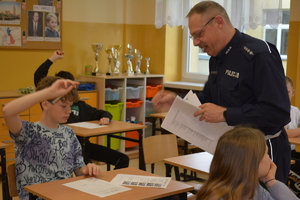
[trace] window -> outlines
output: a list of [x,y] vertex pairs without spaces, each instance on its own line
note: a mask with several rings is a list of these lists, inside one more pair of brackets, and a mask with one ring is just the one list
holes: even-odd
[[[210,56],[209,56],[197,47],[193,47],[193,41],[189,37],[189,31],[186,26],[183,30],[183,47],[186,49],[183,49],[182,70],[182,81],[186,81],[199,82],[203,83],[206,82],[209,72],[209,60]],[[285,10],[282,10],[283,15],[282,18],[282,24],[279,24],[277,29],[272,29],[269,25],[263,26],[265,27],[259,26],[256,30],[244,31],[248,34],[253,36],[267,41],[276,45],[281,55],[283,62],[284,67],[286,66],[287,52],[288,37],[289,23],[290,10],[289,9]],[[264,10],[265,17],[271,17],[273,9]]]
[[[288,10],[283,10],[282,13],[283,13],[282,18],[282,24],[278,24],[280,25],[276,28],[278,29],[273,29],[268,25],[267,24],[264,28],[264,37],[263,39],[275,45],[277,45],[276,46],[280,53],[282,60],[287,60],[287,51],[288,39],[289,23],[290,11]],[[272,16],[272,10],[267,10],[266,9],[265,14],[267,18]]]

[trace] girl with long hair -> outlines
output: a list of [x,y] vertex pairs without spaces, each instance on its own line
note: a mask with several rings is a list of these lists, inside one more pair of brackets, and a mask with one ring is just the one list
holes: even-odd
[[[260,130],[243,126],[238,126],[227,132],[221,136],[218,142],[214,156],[211,164],[209,177],[207,181],[200,189],[197,194],[197,200],[270,200],[274,199],[279,200],[294,200],[298,199],[290,190],[286,185],[275,179],[275,174],[277,168],[268,155],[268,147],[267,147],[264,135]],[[260,185],[259,180],[264,185],[267,190]]]

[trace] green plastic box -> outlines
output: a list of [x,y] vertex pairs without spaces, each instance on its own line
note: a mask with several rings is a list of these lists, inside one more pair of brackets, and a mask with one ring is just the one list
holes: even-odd
[[[121,116],[124,104],[123,102],[119,102],[117,103],[106,103],[105,106],[105,110],[111,113],[113,116],[112,120],[116,121],[120,121],[121,120]],[[111,137],[111,141],[110,148],[116,150],[120,148],[120,139],[112,138]],[[106,136],[104,136],[104,146],[107,146],[106,141]],[[114,135],[121,135],[121,133],[117,133]]]

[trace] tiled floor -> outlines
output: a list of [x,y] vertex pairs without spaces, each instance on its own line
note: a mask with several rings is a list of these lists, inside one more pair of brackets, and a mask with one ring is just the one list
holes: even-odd
[[[164,163],[160,162],[159,162],[155,164],[155,169],[154,174],[156,174],[160,176],[165,176],[165,167]],[[132,167],[138,168],[138,160],[136,157],[135,159],[131,159],[130,162],[129,166]],[[102,170],[102,171],[106,171],[106,165],[104,164],[102,165],[100,165]],[[149,172],[151,172],[151,166],[149,165],[146,166],[146,171]],[[0,193],[1,195],[0,200],[2,197],[2,186],[0,182]],[[174,179],[175,181],[174,171],[172,174],[172,179]],[[194,181],[190,181],[193,183],[198,183],[198,184],[201,182]],[[19,200],[18,196],[12,199],[15,200]],[[200,177],[203,178],[208,178],[206,177]]]

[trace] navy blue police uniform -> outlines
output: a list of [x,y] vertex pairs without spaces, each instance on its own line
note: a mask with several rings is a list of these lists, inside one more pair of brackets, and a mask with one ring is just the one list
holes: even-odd
[[284,72],[281,59],[276,46],[237,31],[231,40],[223,50],[215,57],[211,57],[209,63],[209,68],[210,72],[208,80],[202,92],[198,96],[202,103],[212,103],[227,108],[226,115],[226,121],[228,125],[233,126],[240,124],[253,124],[265,134],[269,148],[269,154],[271,158],[277,166],[276,179],[286,183],[289,175],[290,167],[291,151],[287,136],[284,127],[290,120],[290,104],[287,91]]

